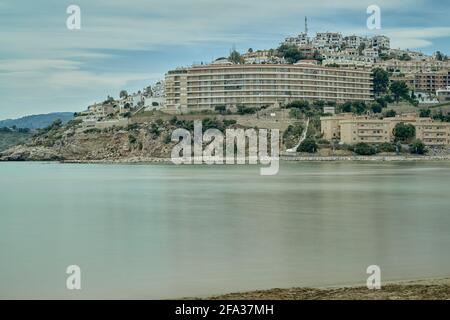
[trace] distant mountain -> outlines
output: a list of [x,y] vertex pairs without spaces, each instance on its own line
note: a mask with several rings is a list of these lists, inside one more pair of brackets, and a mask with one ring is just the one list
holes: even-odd
[[36,115],[32,115],[23,117],[15,119],[0,120],[0,127],[11,127],[15,125],[18,128],[25,128],[34,129],[43,128],[48,126],[58,119],[65,123],[73,119],[73,112],[58,112],[56,113],[42,114]]

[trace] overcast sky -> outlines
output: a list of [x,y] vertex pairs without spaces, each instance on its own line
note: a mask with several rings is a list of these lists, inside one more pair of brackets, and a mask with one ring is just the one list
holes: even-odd
[[[391,47],[410,48],[429,53],[439,50],[450,54],[450,35],[449,2],[440,0],[347,0],[343,1],[329,0],[163,0],[70,0],[0,0],[0,119],[57,111],[81,111],[91,103],[104,100],[109,93],[116,98],[121,88],[132,92],[163,78],[168,69],[203,61],[208,62],[215,58],[227,55],[233,46],[238,50],[275,48],[284,37],[297,34],[304,30],[304,15],[308,16],[310,33],[325,31],[340,31],[346,34],[373,35],[366,27],[366,9],[371,3],[381,7],[382,29],[376,32],[391,36]],[[66,26],[67,15],[66,10],[71,3],[81,7],[81,30],[68,30]]]

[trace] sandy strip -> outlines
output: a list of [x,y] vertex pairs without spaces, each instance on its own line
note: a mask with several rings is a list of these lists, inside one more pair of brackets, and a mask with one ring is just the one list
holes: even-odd
[[411,281],[391,282],[386,284],[379,290],[370,290],[363,286],[336,287],[324,288],[303,288],[275,289],[228,294],[206,298],[213,300],[239,300],[243,299],[250,300],[450,300],[450,278],[444,279],[436,279]]

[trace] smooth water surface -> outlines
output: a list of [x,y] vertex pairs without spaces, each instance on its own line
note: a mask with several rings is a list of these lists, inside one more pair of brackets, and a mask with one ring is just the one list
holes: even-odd
[[[395,280],[450,276],[450,162],[355,163],[351,162],[319,163],[283,163],[277,176],[259,176],[259,166],[96,165],[45,163],[0,163],[0,298],[172,298],[190,296],[205,296],[230,292],[278,287],[313,286],[365,283],[367,266],[375,264],[381,267],[383,280]],[[70,265],[80,265],[82,272],[82,291],[66,290],[66,268]]]

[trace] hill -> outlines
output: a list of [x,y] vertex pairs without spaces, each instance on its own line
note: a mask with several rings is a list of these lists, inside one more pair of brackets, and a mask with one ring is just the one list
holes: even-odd
[[0,127],[11,127],[15,126],[18,128],[36,129],[43,128],[47,127],[52,124],[55,120],[60,119],[63,123],[67,123],[69,121],[73,119],[73,112],[58,112],[56,113],[42,114],[26,116],[16,119],[0,120]]
[[7,128],[0,128],[0,152],[5,150],[11,147],[28,142],[31,138],[32,137],[32,133],[28,130],[10,130]]

